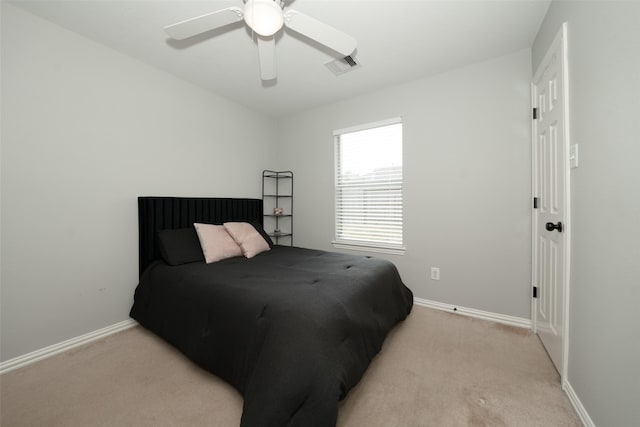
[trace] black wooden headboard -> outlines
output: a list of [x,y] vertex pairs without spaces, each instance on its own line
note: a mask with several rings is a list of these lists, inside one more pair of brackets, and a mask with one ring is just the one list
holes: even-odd
[[195,222],[218,224],[230,221],[242,221],[263,224],[263,201],[259,199],[237,198],[197,198],[175,197],[138,197],[139,246],[139,275],[141,275],[149,264],[160,257],[159,249],[157,243],[157,231],[165,229],[188,228]]

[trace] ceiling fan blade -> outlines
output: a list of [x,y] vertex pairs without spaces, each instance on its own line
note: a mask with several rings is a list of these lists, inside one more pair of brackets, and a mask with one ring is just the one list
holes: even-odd
[[292,30],[305,36],[345,56],[351,55],[355,50],[357,46],[356,40],[347,34],[311,17],[294,10],[288,10],[284,15],[284,22],[286,26]]
[[277,76],[275,45],[275,37],[273,36],[266,38],[257,36],[260,67],[261,79],[264,80],[274,80]]
[[243,19],[244,15],[242,9],[235,7],[231,7],[186,20],[164,27],[165,32],[172,38],[178,40],[184,39],[215,29],[237,22]]

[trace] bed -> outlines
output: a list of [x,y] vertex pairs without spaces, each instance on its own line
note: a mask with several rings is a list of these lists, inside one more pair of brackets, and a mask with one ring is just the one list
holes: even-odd
[[411,312],[413,295],[402,282],[394,265],[381,259],[293,247],[276,246],[250,259],[240,256],[208,264],[202,261],[170,265],[162,259],[156,235],[162,230],[187,228],[195,222],[219,224],[229,221],[247,221],[260,228],[262,217],[262,200],[246,199],[140,197],[139,201],[140,281],[136,289],[131,316],[142,325],[176,347],[194,362],[233,385],[244,397],[241,427],[270,426],[332,426],[336,423],[338,403],[360,379],[373,358],[379,351],[388,332]]

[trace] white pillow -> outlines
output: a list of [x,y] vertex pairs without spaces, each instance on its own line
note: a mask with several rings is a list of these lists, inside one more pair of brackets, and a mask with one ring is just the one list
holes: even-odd
[[244,222],[229,222],[224,223],[224,227],[235,241],[241,247],[243,255],[247,258],[251,258],[262,252],[270,250],[270,246],[255,228],[251,224]]
[[220,225],[193,223],[196,230],[205,259],[206,263],[211,263],[232,257],[243,255],[241,248],[227,232],[223,226]]

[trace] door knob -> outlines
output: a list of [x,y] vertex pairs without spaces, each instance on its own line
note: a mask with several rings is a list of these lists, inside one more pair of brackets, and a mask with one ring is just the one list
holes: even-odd
[[563,225],[560,221],[555,224],[551,222],[547,222],[545,226],[546,230],[549,231],[557,230],[558,232],[562,232],[563,230]]

